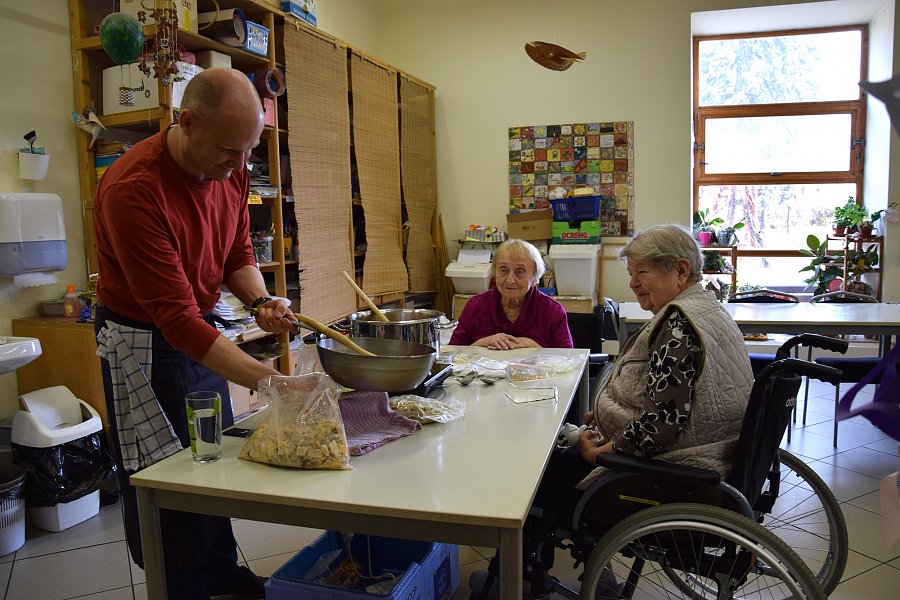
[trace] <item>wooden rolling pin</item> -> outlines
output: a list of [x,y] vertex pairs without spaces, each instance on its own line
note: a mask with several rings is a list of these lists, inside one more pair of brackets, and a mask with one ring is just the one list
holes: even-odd
[[372,301],[364,291],[358,286],[354,280],[346,271],[341,271],[344,277],[356,292],[366,303],[377,317],[383,322],[389,322],[389,320],[377,306]]

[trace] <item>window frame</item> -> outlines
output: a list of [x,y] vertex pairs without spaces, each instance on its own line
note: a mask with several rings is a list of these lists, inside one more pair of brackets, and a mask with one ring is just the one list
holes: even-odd
[[[856,183],[855,199],[858,204],[864,204],[863,189],[865,153],[866,95],[861,88],[857,100],[740,105],[699,106],[699,46],[701,42],[728,39],[743,39],[824,33],[840,31],[861,31],[860,81],[864,80],[868,62],[868,25],[862,24],[819,28],[797,29],[701,36],[693,36],[692,84],[693,130],[693,212],[699,210],[699,195],[701,186],[734,185],[775,185],[821,183]],[[766,173],[726,173],[706,174],[705,169],[705,125],[708,119],[728,118],[800,116],[824,114],[849,114],[851,118],[851,140],[850,165],[846,171],[788,172]],[[753,254],[758,255],[768,249],[754,249]]]

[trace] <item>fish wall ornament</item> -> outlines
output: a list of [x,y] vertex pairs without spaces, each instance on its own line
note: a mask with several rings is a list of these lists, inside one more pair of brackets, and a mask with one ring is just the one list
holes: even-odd
[[530,58],[540,65],[548,69],[558,71],[563,71],[568,69],[576,62],[586,59],[586,52],[581,52],[577,53],[555,44],[539,41],[533,41],[525,44],[525,52]]

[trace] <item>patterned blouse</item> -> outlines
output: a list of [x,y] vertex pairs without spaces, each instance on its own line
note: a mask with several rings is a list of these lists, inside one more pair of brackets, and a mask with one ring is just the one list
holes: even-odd
[[694,385],[703,354],[699,336],[678,307],[671,307],[663,325],[654,339],[650,340],[650,352],[647,387],[650,401],[656,406],[656,411],[647,411],[625,428],[613,441],[613,448],[617,453],[649,458],[666,450],[672,444],[687,422],[694,396]]

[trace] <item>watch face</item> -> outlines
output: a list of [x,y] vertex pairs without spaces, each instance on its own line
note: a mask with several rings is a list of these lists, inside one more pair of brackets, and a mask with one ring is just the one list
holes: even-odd
[[244,23],[239,17],[235,16],[233,19],[235,34],[236,38],[239,40],[240,44],[244,44],[246,40],[246,31]]

